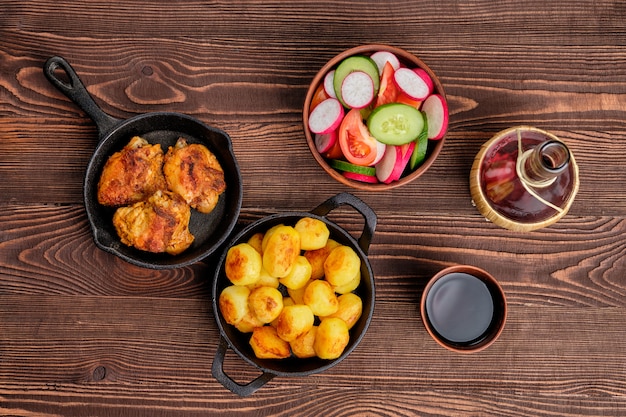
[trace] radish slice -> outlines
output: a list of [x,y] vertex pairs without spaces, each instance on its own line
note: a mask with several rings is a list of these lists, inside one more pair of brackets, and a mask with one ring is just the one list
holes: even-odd
[[384,154],[386,151],[387,145],[379,141],[376,141],[377,147],[377,152],[375,160],[368,166],[375,166],[383,158]]
[[376,177],[382,182],[387,184],[393,181],[394,177],[399,176],[397,173],[398,168],[402,161],[402,152],[400,146],[392,145],[387,145],[387,148],[381,161],[376,166]]
[[367,73],[360,71],[354,71],[347,75],[343,81],[341,87],[341,96],[345,104],[350,108],[359,109],[366,107],[371,103],[375,95],[374,92],[374,84],[372,78]]
[[418,101],[424,100],[427,97],[432,93],[432,81],[429,76],[427,81],[421,76],[413,70],[406,68],[400,68],[394,72],[394,81],[399,90],[411,98]]
[[400,66],[400,62],[398,58],[393,53],[386,51],[378,51],[371,55],[370,57],[376,64],[379,70],[379,73],[382,74],[384,67],[386,62],[389,62],[393,67],[396,71]]
[[337,141],[338,137],[337,129],[332,132],[325,134],[316,134],[314,140],[317,151],[321,153],[325,153],[330,151],[333,147]]
[[414,141],[400,146],[399,145],[402,156],[400,163],[395,167],[394,172],[394,176],[391,181],[399,180],[403,173],[410,160],[410,158],[415,148],[416,142]]
[[428,126],[428,139],[433,140],[440,140],[445,134],[447,129],[449,116],[447,103],[442,95],[434,94],[430,96],[423,102],[422,109],[426,115]]
[[373,176],[362,174],[350,172],[342,172],[342,175],[347,178],[353,180],[368,183],[377,183],[379,182],[376,176]]
[[333,83],[334,78],[335,70],[330,70],[326,75],[324,79],[324,89],[327,95],[332,98],[337,98],[334,88]]
[[427,85],[429,89],[429,95],[433,93],[434,89],[434,83],[428,72],[421,68],[414,68],[413,70],[424,82]]
[[318,134],[325,134],[330,133],[338,128],[343,118],[344,114],[343,106],[341,104],[336,98],[328,98],[320,103],[319,105],[314,108],[309,117],[308,125],[311,132]]

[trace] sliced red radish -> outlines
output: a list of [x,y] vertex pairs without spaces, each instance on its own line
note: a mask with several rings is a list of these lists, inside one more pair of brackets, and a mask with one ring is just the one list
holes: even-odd
[[371,103],[375,95],[373,79],[367,73],[360,71],[353,71],[345,77],[341,85],[341,96],[345,104],[350,108],[359,109],[366,107]]
[[338,137],[337,129],[330,133],[324,134],[315,134],[314,140],[317,151],[321,153],[325,153],[330,151],[333,147],[337,141]]
[[430,91],[429,94],[431,94],[434,90],[434,83],[427,71],[421,68],[414,68],[413,70],[416,74],[421,77],[428,87]]
[[325,134],[330,133],[338,128],[344,116],[344,109],[340,102],[334,98],[328,98],[315,107],[309,116],[308,126],[311,132],[318,134]]
[[429,76],[427,82],[421,75],[410,69],[406,68],[400,68],[394,72],[394,81],[399,90],[411,98],[418,101],[424,100],[429,95],[432,93],[432,81]]
[[376,64],[379,70],[379,73],[382,73],[386,62],[389,62],[393,67],[396,71],[400,66],[400,62],[396,55],[388,51],[378,51],[373,54],[370,57]]
[[428,124],[428,139],[433,140],[440,140],[445,134],[447,129],[449,116],[447,103],[443,96],[437,94],[433,94],[424,101],[422,105],[422,111],[425,112]]
[[330,70],[326,75],[324,79],[324,89],[326,93],[329,97],[336,98],[336,94],[334,89],[333,82],[334,78],[335,70]]
[[402,158],[400,163],[398,167],[394,171],[395,177],[392,178],[393,181],[399,180],[410,160],[410,158],[415,148],[416,142],[414,141],[407,144],[401,145],[399,146],[402,154]]
[[379,182],[376,176],[374,176],[362,174],[350,172],[342,172],[342,175],[347,178],[353,180],[368,183],[377,183]]
[[384,154],[386,151],[387,145],[379,141],[376,141],[377,148],[377,152],[376,157],[372,163],[368,166],[374,166],[383,158]]
[[387,145],[387,148],[381,161],[376,166],[376,176],[379,181],[387,184],[393,181],[394,177],[398,176],[397,172],[402,162],[402,152],[400,146],[392,145]]

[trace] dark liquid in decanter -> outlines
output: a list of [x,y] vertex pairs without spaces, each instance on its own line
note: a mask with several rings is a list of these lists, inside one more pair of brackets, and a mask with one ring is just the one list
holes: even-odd
[[[516,164],[518,157],[518,139],[514,134],[493,146],[487,153],[484,158],[481,171],[480,184],[485,193],[491,207],[502,215],[514,221],[524,223],[532,223],[546,220],[558,214],[558,211],[546,204],[542,199],[558,207],[562,207],[570,197],[572,179],[570,170],[566,169],[556,177],[550,185],[542,187],[531,187],[532,190],[541,200],[527,190],[516,172]],[[544,141],[524,136],[522,132],[523,150],[540,146]],[[544,161],[548,166],[552,161],[546,160]]]

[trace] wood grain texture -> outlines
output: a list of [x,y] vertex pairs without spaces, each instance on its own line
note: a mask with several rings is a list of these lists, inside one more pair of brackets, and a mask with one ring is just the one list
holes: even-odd
[[[626,199],[624,194],[626,149],[626,3],[618,0],[545,2],[540,0],[518,1],[257,1],[97,1],[3,0],[0,6],[0,415],[32,417],[73,416],[195,416],[218,415],[275,416],[626,416],[626,280]],[[151,111],[173,111],[188,114],[229,133],[241,168],[244,191],[242,211],[235,231],[265,216],[291,210],[308,211],[338,192],[351,191],[374,209],[379,221],[368,252],[377,285],[374,317],[363,341],[347,359],[323,373],[300,378],[277,377],[248,399],[234,396],[212,377],[210,368],[220,339],[211,304],[211,287],[217,255],[186,268],[157,271],[132,266],[95,247],[83,205],[83,175],[99,139],[91,119],[44,78],[41,65],[53,54],[69,59],[101,110],[120,120]],[[450,107],[450,124],[443,153],[426,174],[407,186],[383,193],[355,192],[327,177],[311,156],[303,136],[301,111],[307,89],[317,70],[338,52],[364,43],[382,43],[404,48],[426,62],[441,77]],[[496,132],[516,124],[530,124],[553,132],[569,144],[581,170],[581,187],[570,213],[552,227],[530,233],[512,233],[485,221],[471,203],[468,172],[479,147]],[[509,317],[501,338],[491,348],[474,355],[458,355],[441,348],[425,332],[417,306],[427,279],[444,267],[462,262],[487,269],[503,284],[509,304]],[[229,349],[224,369],[239,382],[249,381],[260,374]],[[356,237],[362,232],[363,218],[351,208],[340,208],[328,217]]]

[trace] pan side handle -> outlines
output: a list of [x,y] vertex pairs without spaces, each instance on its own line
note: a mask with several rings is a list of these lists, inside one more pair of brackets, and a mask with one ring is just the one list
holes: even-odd
[[215,357],[212,366],[212,373],[215,379],[232,392],[242,397],[247,397],[251,395],[267,383],[277,375],[271,373],[265,372],[254,380],[247,384],[240,384],[236,382],[224,372],[223,367],[225,355],[228,348],[228,343],[224,337],[221,337]]
[[358,244],[365,254],[367,254],[369,249],[370,244],[373,237],[377,222],[377,217],[373,209],[361,200],[350,193],[340,193],[330,198],[311,211],[311,213],[321,216],[326,216],[328,213],[342,205],[349,205],[359,212],[364,217],[364,227],[361,235],[358,240]]
[[[53,56],[47,60],[43,67],[45,76],[55,87],[69,98],[83,110],[95,123],[98,129],[99,137],[101,139],[121,121],[103,112],[93,99],[70,64],[64,58],[57,56]],[[60,79],[55,72],[59,69],[63,70],[70,82]]]

